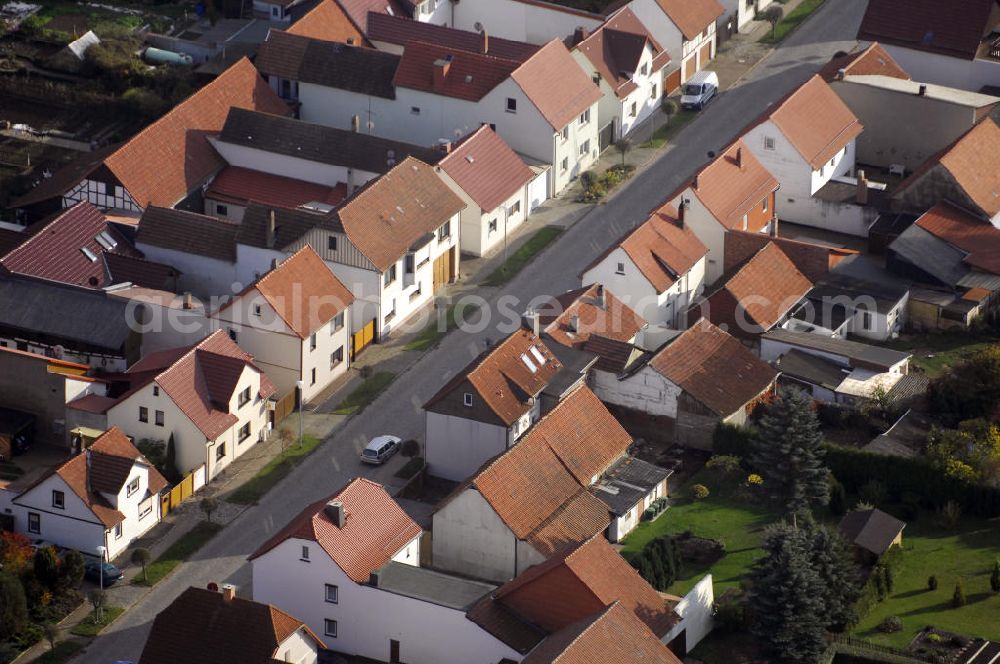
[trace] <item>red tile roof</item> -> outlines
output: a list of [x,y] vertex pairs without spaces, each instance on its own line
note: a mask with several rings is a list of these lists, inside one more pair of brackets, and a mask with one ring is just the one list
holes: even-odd
[[875,41],[969,60],[973,60],[982,39],[996,27],[1000,17],[995,13],[995,0],[950,0],[946,4],[933,0],[870,0],[859,29],[858,39]]
[[278,648],[287,638],[300,631],[321,649],[326,646],[302,621],[272,606],[236,597],[227,601],[220,592],[191,587],[179,595],[170,605],[156,616],[139,660],[139,664],[227,664],[234,661],[243,664],[276,664],[284,655]]
[[651,48],[653,54],[652,71],[659,71],[670,62],[670,56],[653,37],[634,13],[626,6],[612,15],[607,21],[589,36],[574,47],[586,57],[619,98],[624,98],[638,87],[632,80],[639,67],[639,63],[647,45]]
[[[258,293],[289,328],[302,339],[307,338],[347,308],[354,300],[353,295],[333,273],[320,256],[308,244],[242,292],[240,296],[252,293]],[[234,299],[219,310],[225,310],[232,306]]]
[[560,40],[554,39],[545,45],[512,73],[511,77],[519,86],[553,128],[559,131],[601,99],[601,91],[580,67]]
[[475,53],[483,53],[485,47],[486,54],[499,58],[521,62],[527,59],[539,49],[538,45],[496,37],[482,33],[458,29],[403,17],[385,14],[371,13],[368,18],[368,36],[373,41],[390,43],[402,46],[412,42],[422,42],[434,44],[453,49]]
[[334,0],[321,0],[317,5],[292,24],[285,32],[314,39],[347,43],[352,39],[354,44],[367,45],[368,43],[363,34],[340,5]]
[[263,79],[246,57],[233,65],[213,81],[176,106],[164,116],[146,128],[105,159],[104,164],[125,188],[139,206],[145,207],[150,204],[171,207],[224,166],[225,162],[205,138],[222,130],[230,108],[236,107],[285,115],[290,111]]
[[814,283],[824,277],[844,259],[859,252],[853,250],[786,238],[773,237],[762,233],[733,230],[727,232],[724,241],[724,274],[729,275],[733,274],[761,250],[770,243],[776,244],[795,266],[806,278]]
[[975,269],[1000,275],[1000,230],[991,224],[973,216],[957,207],[947,203],[941,203],[930,209],[915,221],[918,226],[955,247],[966,253],[964,262]]
[[410,0],[336,0],[355,25],[362,33],[367,34],[369,29],[368,22],[369,15],[373,13],[390,14],[411,17],[411,5]]
[[693,40],[720,16],[725,13],[725,8],[716,0],[657,0],[657,3],[670,19],[680,30],[686,40]]
[[[511,426],[532,408],[530,400],[537,396],[560,369],[562,365],[543,341],[534,336],[530,331],[522,328],[513,333],[495,347],[483,353],[454,377],[425,404],[423,408],[434,411],[436,405],[449,396],[460,391],[474,393],[505,426]],[[540,362],[532,349],[536,350],[545,359],[544,363]],[[536,369],[531,370],[524,358]]]
[[370,182],[360,191],[345,202],[335,213],[351,241],[372,263],[378,270],[383,271],[400,259],[417,240],[434,231],[467,206],[441,179],[432,167],[413,157],[408,157],[386,174]]
[[911,80],[910,76],[891,56],[878,42],[873,42],[868,48],[852,53],[834,57],[820,70],[819,75],[829,82],[835,80],[842,69],[846,75],[879,75],[906,80]]
[[991,217],[1000,214],[1000,127],[991,117],[987,117],[976,125],[940,156],[939,163],[946,168],[969,198],[984,212]]
[[320,202],[335,206],[346,198],[347,188],[345,183],[338,183],[335,187],[331,187],[245,168],[229,166],[225,168],[217,174],[205,193],[205,197],[228,203],[244,205],[255,202],[271,206],[293,208],[312,202]]
[[485,213],[491,212],[520,191],[529,182],[534,178],[534,173],[512,149],[488,126],[484,125],[464,139],[445,157],[437,165],[454,180]]
[[671,342],[650,361],[650,366],[721,417],[728,417],[745,406],[771,387],[777,375],[776,371],[757,357],[741,342],[709,322],[702,320]]
[[[469,101],[478,101],[498,85],[509,78],[519,65],[519,61],[503,59],[494,56],[460,50],[437,44],[422,42],[411,42],[406,45],[393,80],[395,86],[422,91]],[[438,76],[438,70],[443,71],[443,76]]]
[[[746,323],[755,324],[765,331],[775,325],[814,286],[775,243],[769,243],[740,268],[722,287],[733,299],[739,309],[745,312]],[[738,324],[743,317],[737,313],[735,320],[725,320],[729,324]],[[712,320],[718,322],[725,319],[717,318],[713,311]],[[732,312],[719,312],[728,315]]]
[[[23,233],[24,241],[10,252],[0,257],[0,271],[92,289],[101,289],[114,284],[128,281],[154,288],[165,288],[170,277],[177,274],[172,267],[142,260],[142,254],[130,244],[96,207],[86,202],[81,202],[62,212],[30,235]],[[115,244],[108,249],[98,241],[98,234]]]
[[662,638],[676,622],[677,618],[662,596],[653,589],[614,549],[600,533],[537,565],[530,568],[495,591],[493,600],[502,604],[522,619],[551,632],[565,628],[601,610],[609,604],[618,602],[642,621],[656,637]]
[[[399,551],[422,532],[420,527],[406,514],[380,484],[364,478],[355,478],[338,492],[309,506],[248,557],[251,561],[263,555],[286,540],[293,538],[315,541],[348,576],[359,584],[367,582],[372,572],[386,563]],[[343,503],[346,515],[344,528],[339,528],[323,510],[332,499]]]
[[641,662],[645,664],[680,664],[680,660],[657,638],[641,620],[620,601],[616,600],[606,608],[582,619],[552,634],[534,649],[522,660],[522,664],[593,664],[597,662]]
[[765,114],[785,136],[792,145],[816,171],[832,158],[863,131],[863,127],[858,119],[819,75],[815,75],[784,99],[775,109]]
[[[779,188],[779,182],[759,161],[740,138],[713,160],[704,166],[669,199],[674,200],[680,193],[689,188],[719,222],[727,229],[742,229],[743,217],[761,204],[764,199]],[[747,228],[755,232],[761,228]]]
[[[643,318],[602,285],[594,284],[582,288],[569,291],[555,298],[554,306],[558,316],[543,316],[542,321],[545,325],[544,332],[556,342],[569,347],[583,347],[593,334],[616,341],[630,342],[646,323]],[[576,328],[571,327],[575,316]],[[603,305],[599,298],[603,297]]]

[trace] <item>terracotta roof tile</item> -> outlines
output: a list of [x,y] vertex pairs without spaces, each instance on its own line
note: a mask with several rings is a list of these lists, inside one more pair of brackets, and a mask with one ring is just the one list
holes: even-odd
[[[310,245],[305,246],[243,291],[241,295],[256,292],[265,300],[290,329],[302,339],[306,338],[346,309],[354,300],[353,296]],[[232,307],[233,300],[221,309]]]
[[369,15],[373,13],[398,15],[412,18],[409,0],[336,0],[362,33],[367,34],[369,29],[368,21]]
[[278,114],[288,114],[288,108],[263,80],[248,60],[244,58],[232,66],[213,81],[176,106],[164,116],[146,128],[105,159],[104,164],[123,185],[139,206],[149,205],[172,206],[224,166],[224,162],[205,138],[221,130],[230,108],[234,106]]
[[[563,345],[573,347],[583,347],[593,334],[613,341],[630,342],[646,323],[642,317],[616,297],[613,293],[599,284],[592,285],[569,291],[555,298],[556,311],[561,313],[556,316],[543,316],[544,332],[555,341]],[[575,319],[576,329],[572,327]],[[599,302],[603,296],[603,305]]]
[[439,161],[438,166],[454,180],[485,213],[491,212],[518,192],[534,178],[534,173],[523,161],[488,125],[484,125],[468,136],[445,157]]
[[[529,399],[536,397],[562,367],[546,344],[527,330],[520,328],[495,347],[484,352],[453,378],[433,397],[423,407],[433,411],[436,404],[459,390],[473,392],[484,402],[495,416],[508,427],[530,410]],[[546,361],[541,364],[532,349],[536,349]],[[536,370],[532,371],[524,360],[525,356]]]
[[522,654],[527,653],[541,643],[547,634],[539,628],[518,618],[518,616],[501,604],[493,600],[492,596],[486,595],[467,612],[467,617],[485,631]]
[[[386,563],[402,548],[421,533],[421,529],[399,506],[380,484],[363,478],[355,478],[338,492],[309,506],[266,542],[249,557],[251,561],[291,538],[303,539],[317,542],[336,564],[357,583],[367,583],[372,572]],[[339,528],[323,510],[330,500],[338,500],[343,503],[346,515],[344,528]]]
[[677,618],[662,596],[653,589],[614,549],[600,533],[544,562],[530,568],[495,591],[494,600],[502,604],[521,618],[550,632],[565,628],[617,601],[642,621],[657,638],[662,638],[676,622]]
[[600,90],[578,65],[560,40],[554,38],[520,66],[510,75],[555,130],[559,131],[601,99]]
[[819,75],[825,80],[829,82],[836,79],[840,70],[844,70],[845,75],[879,75],[906,80],[911,80],[910,76],[891,56],[878,42],[874,42],[866,48],[858,52],[839,56],[835,56],[820,70]]
[[157,247],[219,260],[231,263],[236,262],[236,236],[240,224],[202,214],[148,205],[141,216],[136,237],[137,242]]
[[[368,35],[371,40],[403,46],[411,42],[422,42],[436,44],[446,48],[475,53],[481,53],[484,45],[484,35],[480,33],[443,26],[399,16],[394,16],[382,13],[370,13],[368,19]],[[540,46],[523,42],[500,38],[491,35],[486,38],[486,52],[494,57],[521,62],[525,60],[537,51]]]
[[[679,191],[689,188],[720,223],[728,229],[742,229],[743,216],[756,207],[770,194],[779,188],[779,182],[760,162],[742,140],[737,140],[717,157],[699,170],[693,178],[683,185]],[[746,228],[754,233],[761,228]]]
[[854,250],[786,238],[773,237],[762,233],[733,230],[727,232],[724,241],[724,275],[732,275],[769,243],[775,243],[795,266],[806,278],[814,283],[825,276],[844,259],[858,253]]
[[413,243],[428,233],[433,232],[465,208],[465,204],[438,176],[430,166],[412,157],[408,157],[384,175],[372,181],[336,210],[335,214],[352,243],[381,271],[398,261]]
[[1000,126],[988,116],[971,129],[949,149],[941,155],[939,161],[952,175],[969,198],[990,217],[1000,214]]
[[686,40],[693,40],[720,16],[725,13],[725,8],[716,0],[657,0],[657,3],[670,19],[681,31]]
[[772,385],[777,375],[776,371],[757,357],[741,342],[704,319],[697,323],[670,343],[650,361],[650,366],[687,392],[701,403],[722,417],[727,417],[753,400]]
[[997,24],[994,0],[951,0],[945,4],[932,0],[870,0],[858,31],[858,39],[876,41],[908,48],[972,60],[984,35],[988,35]]
[[574,47],[585,55],[601,76],[611,87],[619,98],[624,98],[638,87],[632,80],[632,76],[638,69],[640,60],[648,44],[653,52],[653,71],[658,71],[670,62],[670,57],[648,31],[645,26],[628,7],[624,7],[612,16],[589,36]]
[[680,660],[657,638],[641,620],[620,601],[616,600],[605,608],[570,625],[552,634],[522,660],[522,664],[592,664],[596,662],[641,662],[645,664],[680,664]]
[[174,664],[181,661],[190,664],[222,664],[236,661],[247,664],[274,664],[284,654],[278,652],[279,645],[288,637],[300,630],[321,648],[326,646],[303,622],[272,606],[239,598],[228,600],[219,592],[191,587],[184,591],[156,617],[139,660],[140,664]]
[[723,286],[745,312],[748,322],[755,323],[765,331],[777,323],[814,285],[795,267],[792,262],[776,244],[770,242],[737,271]]
[[983,221],[948,203],[942,203],[929,210],[915,221],[916,225],[966,253],[964,262],[973,268],[995,274],[1000,274],[1000,230],[988,222]]
[[312,202],[320,202],[335,206],[346,198],[347,190],[345,182],[331,187],[246,168],[229,166],[218,173],[204,194],[205,197],[225,202],[245,205],[252,201],[266,205],[293,208]]
[[328,41],[337,41],[347,43],[351,40],[357,44],[367,44],[365,37],[341,6],[333,0],[321,0],[317,5],[292,24],[286,31],[290,34]]
[[[395,86],[471,101],[478,101],[498,85],[509,78],[520,65],[519,61],[503,59],[490,54],[464,51],[443,45],[423,42],[411,42],[406,45],[393,81]],[[438,76],[438,70],[445,71],[443,76]]]

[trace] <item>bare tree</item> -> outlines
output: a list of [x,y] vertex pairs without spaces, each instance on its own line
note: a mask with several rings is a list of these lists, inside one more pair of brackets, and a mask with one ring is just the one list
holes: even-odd
[[56,641],[59,634],[58,626],[54,623],[46,623],[43,627],[44,635],[50,646],[50,650],[54,650]]
[[784,11],[783,8],[777,5],[772,5],[759,14],[759,18],[768,22],[771,26],[771,38],[775,36],[776,25],[781,21],[784,15]]
[[142,569],[144,582],[148,581],[146,570],[146,567],[151,559],[151,554],[149,550],[141,547],[133,550],[131,558],[132,563],[135,564],[140,565]]
[[219,503],[217,499],[211,496],[207,496],[200,501],[200,506],[210,524],[212,521],[212,513],[216,511],[219,505]]
[[103,589],[95,588],[88,593],[88,599],[94,608],[95,620],[99,621],[103,620],[103,610],[106,605],[107,599],[107,593]]
[[622,167],[626,166],[626,157],[633,147],[632,141],[626,137],[621,137],[616,143],[616,148],[621,155],[622,159]]

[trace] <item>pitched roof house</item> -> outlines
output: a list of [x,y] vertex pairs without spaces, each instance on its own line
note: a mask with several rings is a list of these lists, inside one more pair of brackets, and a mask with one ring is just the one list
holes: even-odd
[[118,428],[113,427],[96,439],[89,447],[57,466],[20,492],[12,500],[16,530],[34,539],[44,539],[60,546],[91,552],[98,546],[106,546],[108,560],[114,559],[134,540],[160,521],[160,493],[168,483]]
[[775,237],[762,234],[732,230],[726,233],[724,244],[724,260],[723,273],[729,275],[733,274],[762,249],[769,244],[776,244],[785,255],[807,279],[814,282],[822,278],[845,259],[856,254],[855,250],[787,238]]
[[140,664],[166,664],[181,661],[197,664],[219,664],[238,660],[247,664],[272,664],[279,661],[315,664],[318,660],[318,652],[326,646],[304,622],[273,606],[236,597],[232,587],[225,587],[222,592],[191,587],[184,591],[165,609],[156,616],[139,660]]
[[628,232],[585,269],[581,277],[583,285],[599,283],[614,293],[640,316],[651,323],[662,323],[672,327],[680,325],[679,315],[704,289],[707,249],[688,224],[682,211],[667,203],[652,212],[646,221]]
[[228,166],[219,172],[203,194],[206,214],[240,222],[247,206],[253,203],[268,206],[294,208],[312,203],[334,206],[342,202],[347,196],[347,183],[336,183],[332,186],[323,185],[258,170],[236,166]]
[[819,75],[829,83],[848,75],[885,76],[905,80],[912,80],[910,75],[897,63],[881,44],[874,42],[867,47],[854,52],[841,55],[836,55],[819,71]]
[[309,38],[363,45],[367,45],[363,30],[359,29],[350,16],[337,0],[321,0],[318,4],[295,21],[286,29],[288,33]]
[[319,394],[348,368],[351,334],[349,309],[355,299],[310,245],[306,245],[211,314],[213,328],[224,330],[252,355],[271,379],[280,393],[285,394],[302,384],[300,399],[307,402]]
[[96,207],[86,202],[81,202],[58,214],[48,222],[40,222],[23,233],[24,240],[9,252],[0,255],[0,274],[6,273],[90,289],[102,289],[127,282],[153,288],[172,288],[176,283],[178,271],[169,265],[148,261]]
[[428,22],[412,20],[401,16],[370,12],[368,19],[368,36],[378,50],[401,54],[405,46],[411,42],[419,42],[432,43],[467,52],[488,54],[505,60],[524,61],[537,51],[540,45],[498,37],[483,31],[464,30]]
[[102,157],[101,161],[93,161],[82,171],[75,167],[69,181],[58,173],[14,204],[18,207],[25,207],[60,197],[60,205],[69,206],[78,201],[88,201],[100,208],[140,212],[149,205],[173,207],[224,167],[225,163],[207,141],[207,135],[220,131],[232,106],[286,115],[289,109],[267,86],[249,61],[244,58],[124,144]]
[[853,511],[844,516],[838,527],[845,538],[859,548],[876,556],[880,556],[894,545],[900,545],[902,540],[902,532],[906,523],[878,509],[873,509]]

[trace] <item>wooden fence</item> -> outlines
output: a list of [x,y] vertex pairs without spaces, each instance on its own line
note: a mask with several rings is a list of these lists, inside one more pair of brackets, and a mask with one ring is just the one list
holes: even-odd
[[297,390],[294,388],[276,402],[273,412],[273,420],[272,422],[273,428],[277,428],[281,421],[295,410],[297,403]]
[[185,500],[194,494],[205,485],[205,473],[206,469],[203,463],[179,482],[168,491],[161,495],[161,518],[177,507]]

